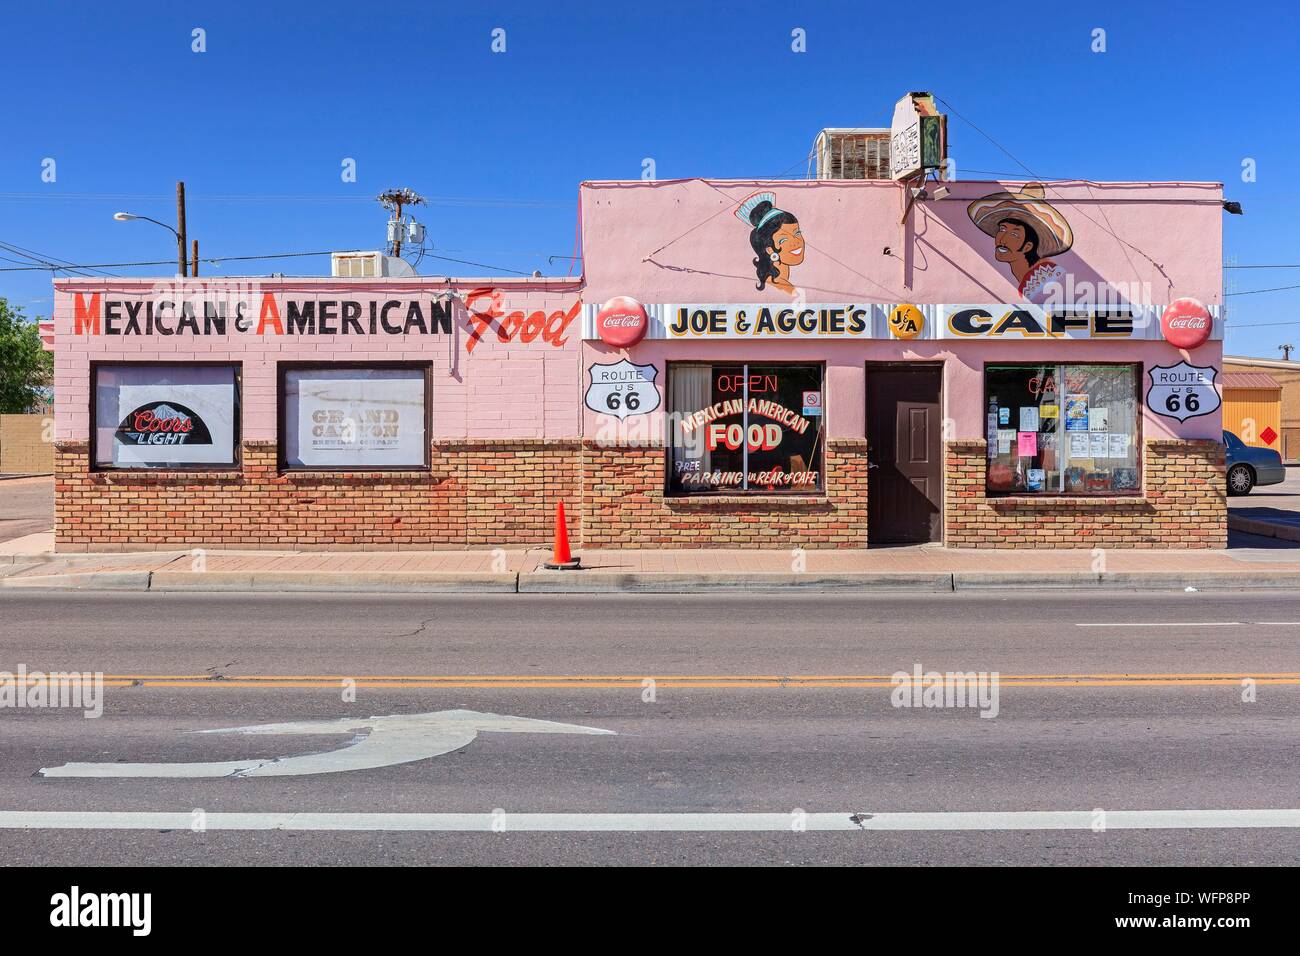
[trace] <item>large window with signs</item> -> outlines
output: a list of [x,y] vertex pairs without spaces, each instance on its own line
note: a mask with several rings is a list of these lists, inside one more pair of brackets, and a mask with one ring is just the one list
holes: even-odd
[[238,365],[205,363],[168,364],[162,363],[96,363],[93,367],[93,461],[96,469],[196,469],[236,467],[238,460],[240,370]]
[[762,494],[811,494],[824,490],[823,366],[819,364],[735,364],[670,363],[668,367],[668,494],[673,495]]
[[1041,364],[1037,365],[988,365],[985,369],[986,422],[988,446],[987,492],[991,495],[1060,495],[1105,496],[1138,494],[1140,490],[1141,410],[1139,394],[1140,365]]
[[280,436],[281,466],[288,469],[351,470],[423,469],[429,467],[429,363],[350,364],[338,363],[327,366],[281,366]]

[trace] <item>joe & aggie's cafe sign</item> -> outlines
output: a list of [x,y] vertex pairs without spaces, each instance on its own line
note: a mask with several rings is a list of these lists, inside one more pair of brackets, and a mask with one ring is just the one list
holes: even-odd
[[[978,339],[1004,341],[1068,339],[1073,340],[1158,340],[1164,337],[1161,306],[1129,304],[1100,306],[1043,306],[1031,304],[857,304],[789,306],[770,304],[665,304],[644,306],[649,319],[646,338],[664,340],[693,340],[736,339],[784,341],[802,339],[874,339],[927,340]],[[1218,306],[1202,307],[1211,338],[1223,338]],[[596,306],[588,305],[584,316],[584,339],[597,339]]]

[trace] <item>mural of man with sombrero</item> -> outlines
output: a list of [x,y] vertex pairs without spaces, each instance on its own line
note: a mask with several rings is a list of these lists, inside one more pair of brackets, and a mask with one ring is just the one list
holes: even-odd
[[1038,183],[1028,183],[1018,192],[1002,191],[977,199],[968,206],[968,215],[977,228],[995,240],[994,259],[1008,265],[1017,283],[1021,300],[1040,305],[1048,298],[1052,284],[1065,285],[1065,271],[1050,258],[1067,252],[1073,244],[1072,230],[1064,216],[1044,198],[1044,187]]

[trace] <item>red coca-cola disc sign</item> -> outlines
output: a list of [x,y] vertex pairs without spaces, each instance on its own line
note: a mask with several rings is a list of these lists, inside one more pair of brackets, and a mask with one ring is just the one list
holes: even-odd
[[1204,305],[1194,298],[1180,298],[1175,300],[1164,310],[1161,320],[1162,334],[1166,341],[1178,348],[1193,349],[1204,343],[1210,336],[1212,329],[1212,317]]
[[644,306],[632,298],[619,296],[611,299],[602,306],[596,316],[596,332],[601,341],[616,348],[629,348],[643,339],[648,329],[648,315]]

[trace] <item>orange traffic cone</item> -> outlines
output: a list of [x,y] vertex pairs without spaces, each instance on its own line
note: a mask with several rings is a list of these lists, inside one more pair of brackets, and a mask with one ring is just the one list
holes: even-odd
[[559,501],[557,507],[554,543],[552,560],[543,564],[546,569],[580,569],[580,559],[572,556],[570,551],[564,502]]

